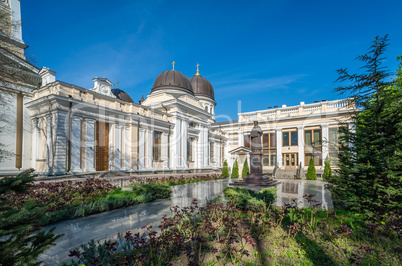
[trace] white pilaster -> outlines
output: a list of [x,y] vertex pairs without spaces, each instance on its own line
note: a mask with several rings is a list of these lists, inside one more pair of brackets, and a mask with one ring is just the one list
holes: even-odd
[[276,131],[277,149],[277,163],[278,167],[282,167],[283,166],[282,163],[282,129],[277,129]]
[[71,122],[71,143],[70,148],[71,146],[70,152],[71,168],[71,172],[82,172],[81,165],[81,121],[82,117],[73,116]]
[[130,156],[131,146],[130,129],[130,125],[126,125],[123,129],[122,143],[123,141],[122,147],[124,148],[123,167],[124,170],[130,170]]
[[36,164],[38,156],[38,134],[39,130],[38,125],[38,119],[36,118],[34,118],[32,122],[33,123],[33,127],[32,144],[32,165],[31,167],[36,170]]
[[48,115],[47,117],[46,115],[46,143],[47,149],[46,168],[46,172],[50,173],[51,172],[52,172],[53,155],[53,147],[52,124],[52,115]]
[[329,151],[328,147],[329,147],[328,143],[329,139],[329,133],[328,124],[324,124],[321,126],[322,132],[322,163],[322,167],[324,167],[324,162],[326,158],[328,155]]
[[143,128],[139,128],[139,170],[141,170],[145,168],[145,129]]
[[210,162],[209,145],[209,141],[208,128],[204,128],[204,160],[204,166],[208,167],[210,166]]
[[146,168],[148,169],[152,169],[153,155],[153,138],[154,130],[150,128],[148,128],[147,131],[147,146],[146,163]]
[[188,132],[188,121],[184,120],[182,120],[181,125],[182,123],[182,127],[181,146],[182,164],[183,169],[184,168],[188,168],[187,148],[188,135],[187,130]]
[[114,170],[121,170],[121,148],[122,150],[121,143],[121,127],[123,127],[119,124],[115,124],[115,132],[114,137],[115,141],[114,154],[115,154],[114,159]]
[[110,125],[109,128],[109,169],[111,170],[115,170],[114,159],[115,151],[114,153],[115,147],[114,139],[115,133],[115,124],[108,124]]
[[298,129],[298,151],[299,165],[301,162],[301,166],[304,167],[304,126],[299,126]]
[[199,126],[199,131],[200,129],[199,136],[197,144],[197,152],[198,166],[196,167],[200,168],[204,167],[204,163],[203,159],[204,157],[203,146],[204,140],[203,127],[201,126]]
[[244,132],[243,130],[239,130],[238,133],[238,141],[239,145],[237,146],[244,146]]
[[166,132],[162,133],[162,147],[163,159],[162,157],[163,163],[163,169],[168,169],[169,165],[168,159],[168,133],[164,133]]
[[97,122],[93,119],[86,119],[86,142],[85,140],[86,146],[85,150],[86,154],[86,158],[85,169],[86,172],[90,172],[95,171],[95,151],[94,153],[95,145],[95,122]]

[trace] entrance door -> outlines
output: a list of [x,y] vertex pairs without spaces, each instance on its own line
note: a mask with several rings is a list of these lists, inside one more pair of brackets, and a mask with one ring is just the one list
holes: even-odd
[[96,160],[95,164],[96,168],[96,171],[108,171],[109,159],[109,124],[107,123],[96,121],[96,129],[95,152]]
[[284,154],[284,166],[287,168],[296,168],[298,164],[298,154],[296,153],[286,153],[288,154]]

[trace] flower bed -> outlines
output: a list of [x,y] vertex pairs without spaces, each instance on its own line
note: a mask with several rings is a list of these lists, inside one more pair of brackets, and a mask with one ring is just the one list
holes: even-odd
[[183,175],[175,177],[174,176],[166,177],[148,177],[144,178],[138,177],[134,177],[130,178],[129,183],[133,183],[127,186],[129,186],[133,185],[132,184],[139,184],[152,183],[168,185],[168,186],[185,184],[189,183],[193,183],[206,181],[210,181],[223,179],[227,179],[227,177],[223,177],[219,174],[211,174],[213,175],[197,176],[183,176]]

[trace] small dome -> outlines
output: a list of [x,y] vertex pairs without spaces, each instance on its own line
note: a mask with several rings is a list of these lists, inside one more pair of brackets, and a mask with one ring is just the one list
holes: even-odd
[[197,74],[190,78],[190,81],[192,85],[195,97],[196,96],[204,96],[212,99],[213,101],[214,99],[214,91],[212,85],[207,79],[203,77],[199,74]]
[[183,91],[189,93],[193,95],[193,89],[189,80],[184,74],[176,70],[167,70],[158,75],[154,82],[151,92],[151,93],[155,91],[167,89],[173,89]]
[[113,89],[111,90],[114,95],[119,99],[123,101],[132,103],[134,102],[130,96],[125,92],[124,91],[117,88],[118,89]]

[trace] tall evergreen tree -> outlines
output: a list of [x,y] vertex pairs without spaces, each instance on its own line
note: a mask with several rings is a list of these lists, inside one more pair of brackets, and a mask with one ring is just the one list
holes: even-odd
[[47,232],[41,231],[40,220],[43,216],[45,212],[43,207],[37,206],[32,202],[27,202],[20,210],[9,206],[9,200],[4,195],[9,192],[13,191],[19,193],[27,193],[27,189],[31,186],[31,182],[35,180],[31,174],[31,170],[22,173],[15,177],[7,177],[0,180],[0,265],[36,265],[36,259],[42,252],[54,244],[55,240],[63,235],[53,234],[53,229]]
[[228,164],[226,160],[225,160],[223,164],[222,173],[222,177],[229,177],[229,175]]
[[324,170],[323,177],[322,175],[323,180],[327,181],[331,179],[332,177],[332,172],[330,164],[330,160],[329,156],[327,156],[324,163],[325,167],[324,165]]
[[382,65],[383,55],[388,45],[388,36],[381,38],[377,36],[370,47],[368,53],[356,58],[365,64],[360,68],[366,70],[361,74],[349,74],[347,69],[338,70],[339,77],[336,81],[347,82],[348,86],[340,86],[334,90],[342,93],[347,92],[351,94],[352,98],[361,109],[360,113],[350,114],[355,122],[355,130],[343,132],[343,142],[350,144],[342,146],[340,154],[340,172],[330,181],[334,184],[332,188],[335,198],[353,209],[361,211],[368,210],[374,211],[402,209],[402,171],[401,167],[402,151],[402,90],[401,86],[402,72],[400,64],[397,73],[397,77],[393,82],[388,81],[390,74]]
[[233,165],[231,176],[231,178],[239,178],[239,172],[237,159],[236,159]]
[[242,173],[242,177],[244,177],[248,175],[250,171],[249,168],[247,158],[246,158],[243,165]]
[[307,170],[306,177],[307,180],[317,180],[316,169],[315,170],[314,159],[312,158],[310,158],[309,162],[309,166]]

